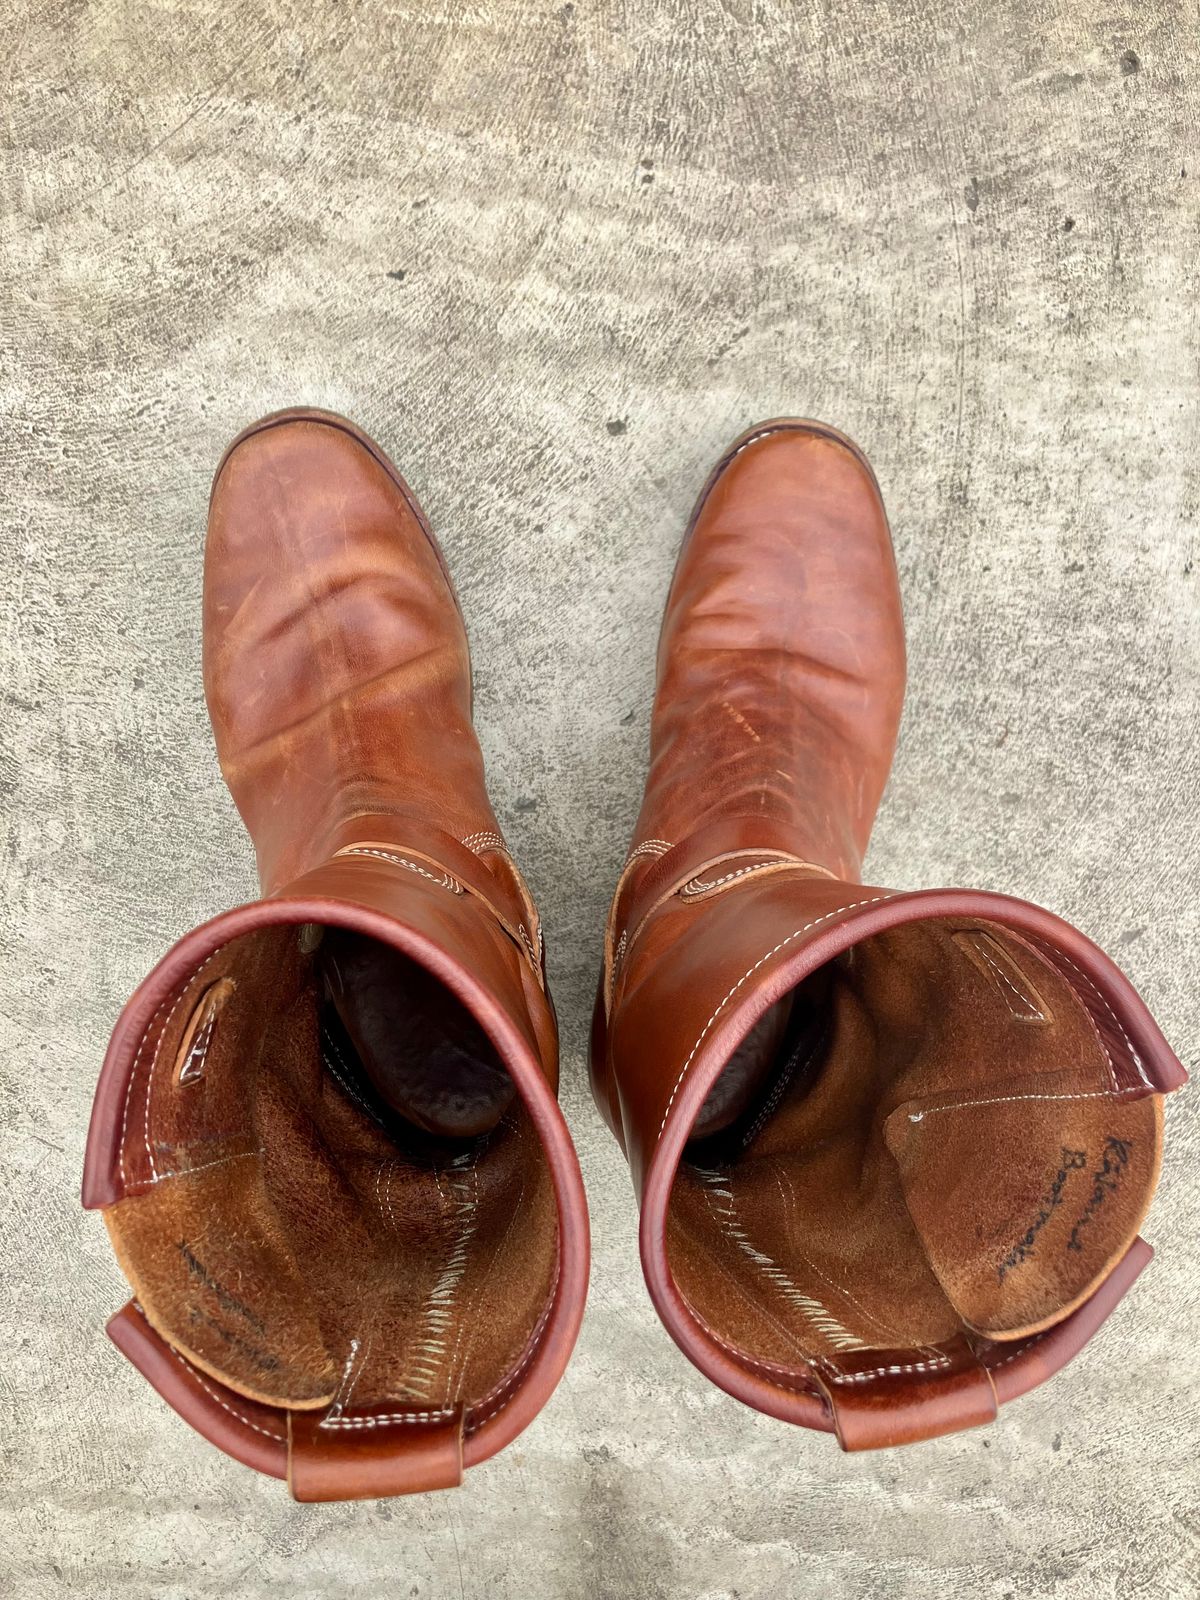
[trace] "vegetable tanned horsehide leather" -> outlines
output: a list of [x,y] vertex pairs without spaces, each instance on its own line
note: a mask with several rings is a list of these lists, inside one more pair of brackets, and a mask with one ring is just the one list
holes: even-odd
[[909,892],[862,885],[859,868],[892,759],[906,678],[902,616],[891,541],[878,486],[861,452],[831,428],[783,419],[761,425],[733,444],[708,481],[685,537],[663,619],[645,801],[612,904],[591,1043],[596,1100],[628,1156],[640,1204],[640,1252],[651,1297],[669,1332],[694,1363],[728,1393],[776,1417],[834,1433],[847,1450],[901,1444],[980,1424],[1066,1363],[1096,1330],[1151,1256],[1138,1234],[1160,1170],[1163,1098],[1185,1075],[1132,986],[1105,954],[1062,919],[1017,898],[960,889]]
[[442,556],[411,493],[378,446],[341,417],[301,410],[265,418],[233,442],[214,480],[205,564],[203,677],[222,770],[256,848],[263,896],[188,933],[139,987],[117,1023],[97,1092],[85,1164],[84,1205],[100,1208],[135,1298],[109,1322],[110,1337],[186,1421],[233,1457],[287,1481],[299,1500],[347,1499],[450,1486],[527,1426],[561,1377],[579,1327],[586,1288],[589,1234],[579,1167],[557,1101],[557,1029],[545,979],[538,914],[496,825],[473,725],[466,631]]

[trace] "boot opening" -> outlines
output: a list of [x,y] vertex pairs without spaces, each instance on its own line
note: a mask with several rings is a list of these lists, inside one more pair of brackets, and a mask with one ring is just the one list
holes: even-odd
[[840,1352],[871,1349],[920,1353],[964,1333],[973,1341],[1023,1338],[1055,1324],[1091,1293],[1133,1241],[1158,1179],[1162,1133],[1161,1096],[1119,1085],[1103,1032],[1115,1019],[1030,941],[992,922],[929,918],[868,937],[812,975],[749,1030],[699,1115],[672,1189],[667,1240],[672,1275],[696,1316],[737,1355],[768,1368],[837,1367]]
[[127,1109],[122,1147],[145,1144],[150,1184],[104,1212],[120,1262],[151,1324],[195,1366],[252,1399],[297,1409],[378,1405],[428,1414],[490,1401],[523,1360],[552,1294],[558,1242],[554,1192],[541,1141],[498,1053],[471,1012],[429,972],[389,947],[343,930],[274,927],[234,939],[208,960],[174,1000],[152,1064],[153,1092]]

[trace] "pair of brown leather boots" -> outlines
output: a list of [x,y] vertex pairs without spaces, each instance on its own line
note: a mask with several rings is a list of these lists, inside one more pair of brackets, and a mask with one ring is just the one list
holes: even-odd
[[[904,628],[880,490],[858,449],[823,425],[782,419],[738,439],[712,473],[689,525],[665,611],[645,801],[609,914],[591,1049],[594,1094],[629,1159],[641,1207],[641,1258],[654,1305],[683,1352],[733,1397],[858,1449],[918,1440],[983,1422],[1073,1357],[1150,1258],[1137,1233],[1160,1171],[1163,1096],[1185,1075],[1132,986],[1098,948],[1054,915],[1017,899],[960,889],[900,893],[859,883],[860,863],[893,753],[904,687]],[[561,1377],[582,1319],[589,1235],[580,1167],[556,1100],[557,1041],[538,914],[493,816],[472,721],[467,637],[444,560],[410,491],[379,447],[341,417],[300,410],[266,418],[230,446],[213,485],[205,570],[204,679],[222,770],[256,846],[263,896],[188,933],[142,984],[118,1020],[97,1093],[86,1159],[84,1205],[101,1208],[135,1297],[108,1325],[113,1340],[177,1411],[220,1448],[316,1501],[452,1486],[526,1427]]]

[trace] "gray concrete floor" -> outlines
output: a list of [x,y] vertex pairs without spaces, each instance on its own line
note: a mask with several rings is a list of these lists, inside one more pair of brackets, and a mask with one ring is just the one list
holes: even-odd
[[[997,7],[951,0],[575,0],[399,3],[5,0],[0,17],[4,141],[0,393],[4,513],[2,1063],[0,1592],[17,1596],[969,1596],[1194,1596],[1200,1586],[1197,1112],[1187,1094],[1170,1105],[1164,1180],[1147,1228],[1158,1260],[1078,1363],[983,1432],[858,1459],[735,1405],[693,1372],[657,1324],[639,1278],[628,1176],[584,1089],[582,1051],[604,907],[639,799],[657,618],[682,523],[708,465],[728,438],[763,415],[816,414],[854,433],[873,456],[893,515],[910,631],[912,688],[868,880],[897,886],[969,884],[1025,894],[1065,914],[1114,951],[1193,1068],[1198,1015],[1197,240],[1198,11],[1194,3],[1058,0]],[[587,1323],[567,1378],[538,1423],[457,1493],[377,1505],[301,1508],[190,1434],[107,1344],[100,1326],[124,1294],[102,1227],[76,1200],[92,1088],[113,1019],[131,988],[182,930],[252,893],[252,859],[212,755],[198,671],[201,552],[208,478],[227,438],[258,413],[299,401],[346,410],[380,438],[423,497],[455,574],[473,635],[480,726],[498,812],[542,902],[564,1035],[565,1101],[592,1198],[596,1257]]]

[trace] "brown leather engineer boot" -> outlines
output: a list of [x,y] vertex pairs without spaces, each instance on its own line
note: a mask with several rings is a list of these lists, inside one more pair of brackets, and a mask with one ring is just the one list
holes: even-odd
[[496,826],[473,728],[467,636],[443,559],[413,497],[383,452],[346,420],[300,410],[266,418],[234,441],[214,481],[205,567],[204,682],[223,772],[256,846],[263,896],[185,935],[136,992],[117,1023],[97,1092],[86,1158],[83,1204],[101,1209],[135,1298],[108,1324],[112,1339],[184,1418],[233,1457],[287,1481],[302,1501],[380,1496],[458,1484],[463,1470],[500,1450],[534,1417],[560,1379],[580,1325],[587,1280],[588,1229],[580,1169],[556,1099],[558,1034],[545,980],[537,913]]
[[1185,1075],[1131,985],[1100,950],[1056,916],[1015,898],[962,890],[899,892],[859,884],[860,863],[892,758],[904,686],[903,626],[892,548],[877,483],[858,449],[828,427],[787,420],[765,423],[732,445],[707,484],[684,540],[662,628],[646,797],[612,907],[593,1035],[592,1072],[597,1101],[628,1155],[641,1204],[640,1249],[650,1294],[669,1332],[692,1361],[730,1394],[777,1417],[834,1433],[847,1450],[906,1443],[980,1423],[1063,1365],[1093,1333],[1151,1256],[1137,1235],[1160,1170],[1163,1096]]

